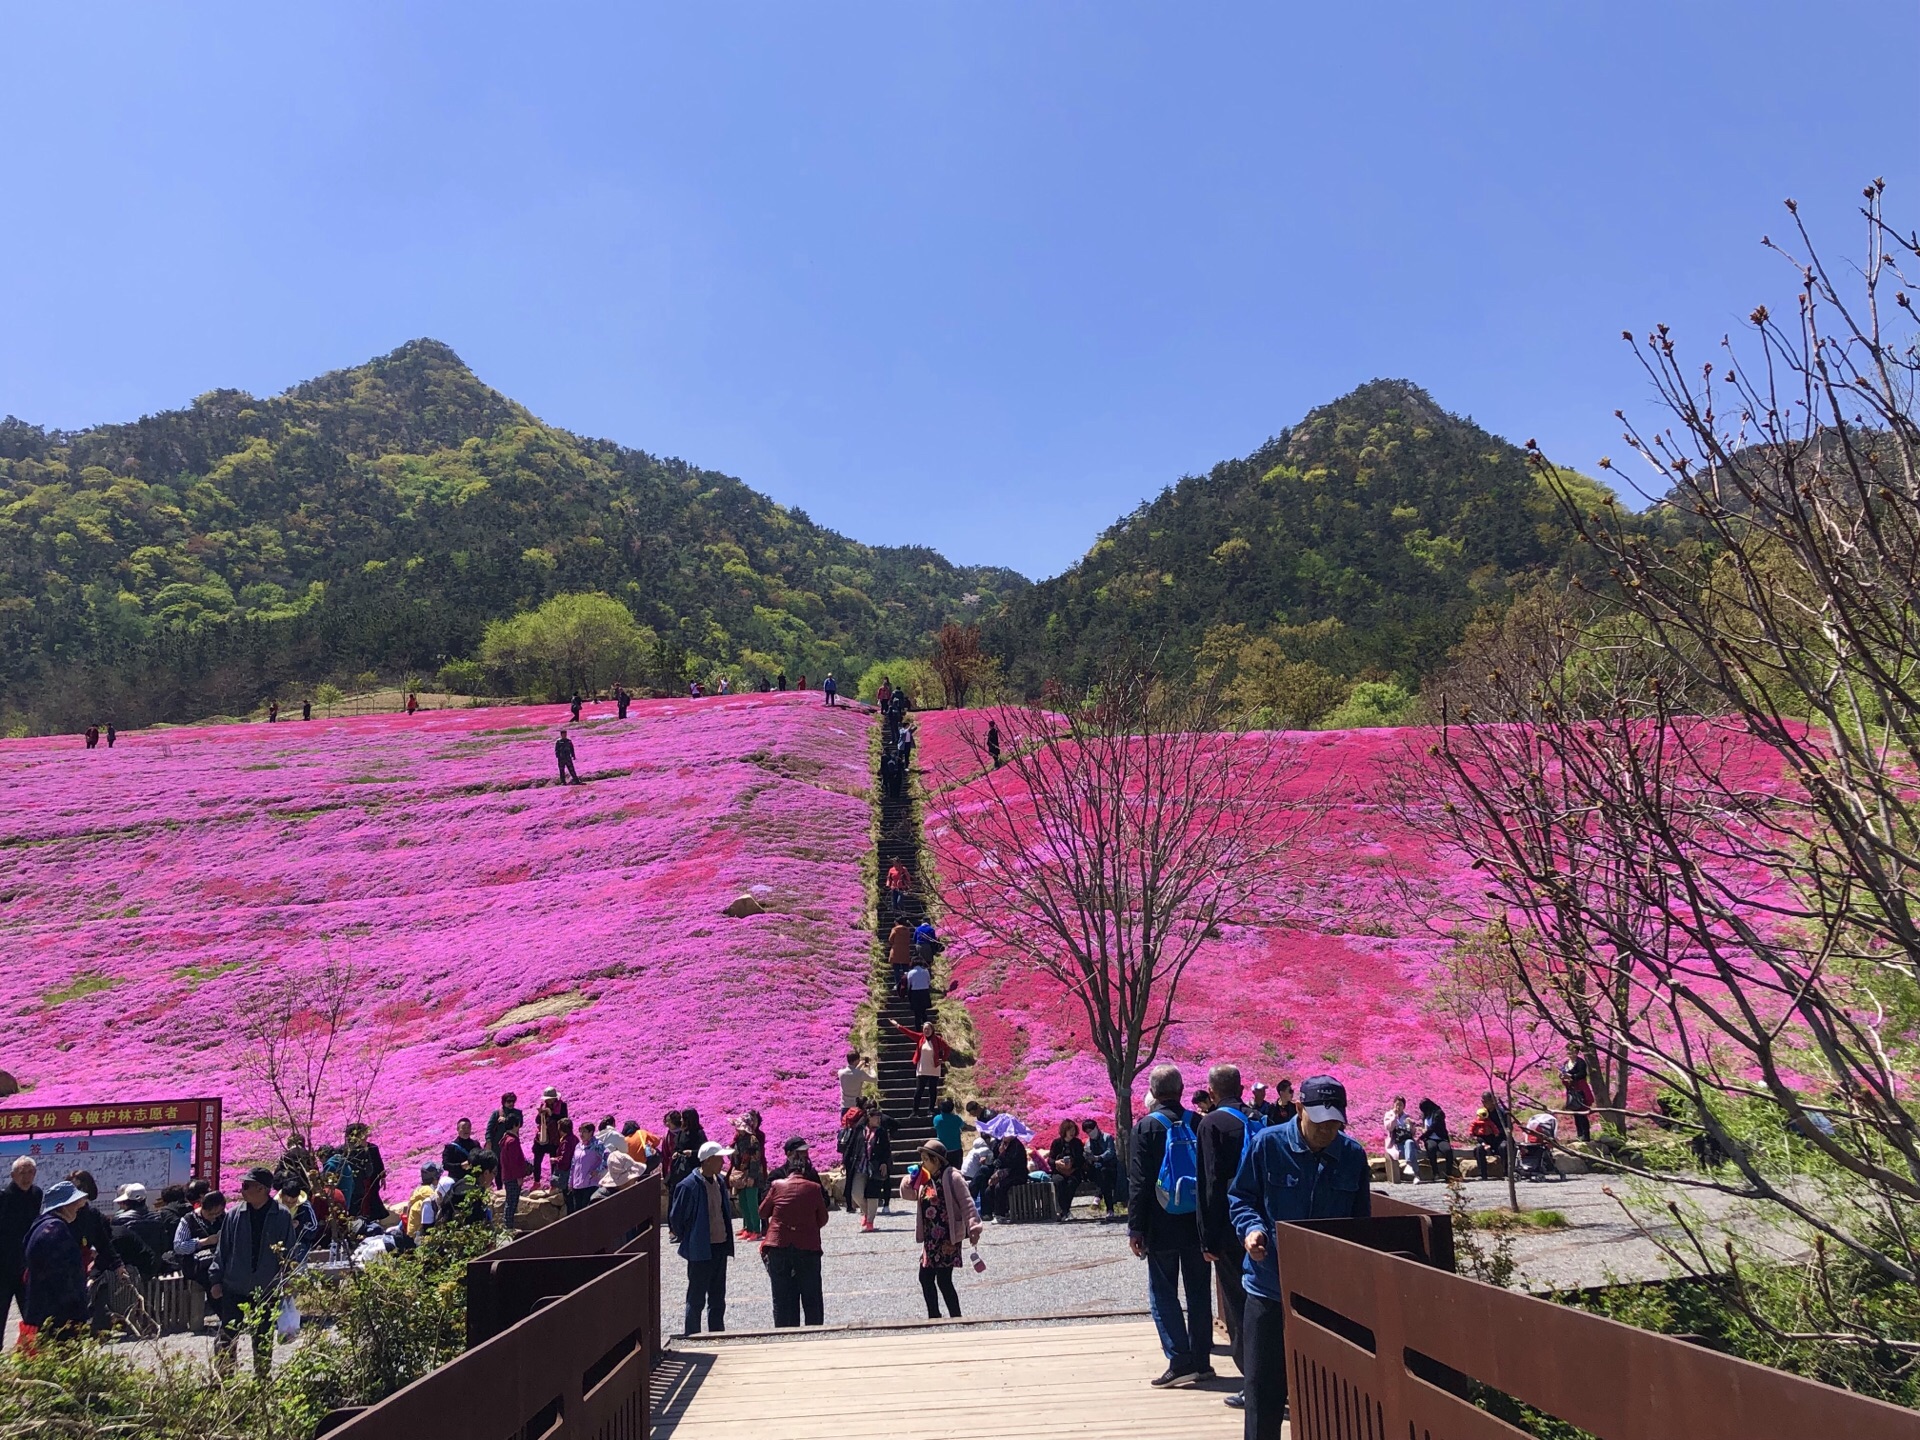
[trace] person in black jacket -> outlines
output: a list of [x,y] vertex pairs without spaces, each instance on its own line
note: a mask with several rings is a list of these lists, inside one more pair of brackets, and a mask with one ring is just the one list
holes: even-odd
[[464,1177],[473,1158],[483,1147],[472,1135],[472,1121],[465,1117],[457,1122],[456,1137],[442,1146],[441,1165],[443,1173],[453,1177],[456,1182]]
[[[1198,1380],[1215,1378],[1210,1361],[1212,1334],[1210,1278],[1194,1213],[1169,1214],[1160,1203],[1155,1188],[1171,1136],[1180,1135],[1189,1145],[1197,1118],[1182,1109],[1183,1083],[1178,1068],[1162,1064],[1151,1071],[1149,1087],[1155,1106],[1133,1129],[1128,1168],[1129,1192],[1128,1210],[1129,1242],[1134,1255],[1147,1259],[1150,1307],[1168,1363],[1167,1371],[1150,1383],[1159,1388],[1193,1385]],[[1183,1316],[1178,1293],[1184,1283],[1187,1309]]]
[[23,1274],[25,1240],[41,1213],[43,1194],[36,1182],[37,1166],[33,1158],[22,1156],[12,1162],[10,1181],[0,1193],[0,1329],[4,1329],[10,1305],[18,1299],[24,1315],[25,1297]]
[[87,1252],[89,1263],[87,1289],[89,1312],[95,1334],[104,1335],[112,1329],[111,1306],[115,1277],[131,1285],[131,1279],[115,1243],[110,1219],[97,1207],[98,1187],[93,1175],[85,1170],[74,1170],[67,1177],[87,1202],[70,1226]]
[[559,780],[561,784],[580,783],[575,763],[575,747],[566,730],[561,729],[554,748],[559,772]]
[[[1208,1090],[1216,1101],[1216,1108],[1202,1117],[1197,1127],[1199,1187],[1197,1215],[1203,1253],[1213,1269],[1224,1305],[1230,1352],[1245,1378],[1240,1339],[1246,1298],[1242,1283],[1243,1249],[1230,1218],[1228,1190],[1236,1174],[1244,1151],[1249,1115],[1241,1100],[1242,1080],[1237,1067],[1222,1064],[1213,1067],[1208,1076]],[[1242,1396],[1234,1395],[1225,1402],[1240,1409],[1245,1403]]]
[[110,1222],[113,1242],[120,1259],[147,1281],[172,1270],[171,1251],[173,1227],[148,1207],[145,1187],[136,1181],[120,1187],[115,1197],[116,1211]]
[[271,1170],[255,1166],[241,1182],[242,1204],[225,1214],[211,1270],[210,1298],[218,1302],[221,1324],[215,1354],[221,1368],[231,1368],[239,1330],[246,1327],[252,1337],[252,1359],[256,1376],[263,1378],[270,1372],[278,1285],[291,1256],[296,1239],[292,1217],[274,1200],[275,1181]]

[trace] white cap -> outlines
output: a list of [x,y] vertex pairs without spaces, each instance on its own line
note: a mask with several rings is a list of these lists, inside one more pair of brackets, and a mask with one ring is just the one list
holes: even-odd
[[144,1203],[147,1198],[147,1191],[145,1186],[138,1182],[128,1182],[119,1187],[115,1197],[118,1204],[126,1204],[134,1202]]
[[731,1148],[722,1146],[716,1142],[708,1141],[701,1146],[698,1152],[697,1159],[701,1162],[717,1157],[729,1157],[734,1153]]

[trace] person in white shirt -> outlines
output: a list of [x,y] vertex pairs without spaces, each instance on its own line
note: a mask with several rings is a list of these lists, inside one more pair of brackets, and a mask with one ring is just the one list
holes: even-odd
[[847,1064],[837,1073],[841,1091],[841,1114],[858,1104],[868,1084],[873,1083],[875,1076],[864,1067],[861,1057],[857,1051],[849,1051],[846,1056]]

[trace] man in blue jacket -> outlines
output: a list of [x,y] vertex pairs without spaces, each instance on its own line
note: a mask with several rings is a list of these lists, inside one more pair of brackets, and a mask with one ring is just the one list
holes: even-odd
[[1365,1147],[1344,1133],[1348,1101],[1343,1085],[1331,1076],[1317,1076],[1304,1082],[1299,1091],[1299,1112],[1295,1118],[1260,1131],[1229,1188],[1229,1213],[1246,1255],[1242,1278],[1246,1294],[1241,1344],[1246,1396],[1245,1440],[1278,1440],[1287,1414],[1287,1362],[1284,1333],[1284,1304],[1273,1233],[1278,1224],[1319,1219],[1369,1216],[1372,1205]]
[[721,1164],[734,1152],[709,1140],[697,1152],[697,1168],[683,1178],[673,1190],[668,1215],[669,1233],[686,1265],[688,1278],[684,1315],[684,1334],[700,1334],[702,1310],[706,1312],[708,1331],[724,1332],[727,1266],[733,1251],[733,1212],[728,1184],[720,1179]]

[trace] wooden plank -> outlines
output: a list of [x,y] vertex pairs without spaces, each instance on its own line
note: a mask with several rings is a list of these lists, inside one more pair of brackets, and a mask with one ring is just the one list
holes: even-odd
[[772,1422],[783,1440],[845,1440],[848,1415],[872,1409],[909,1409],[939,1394],[941,1440],[996,1440],[1033,1433],[1033,1416],[1045,1414],[1048,1435],[1223,1440],[1242,1434],[1242,1415],[1221,1403],[1232,1384],[1232,1362],[1220,1361],[1221,1382],[1209,1387],[1155,1392],[1147,1382],[1164,1364],[1152,1325],[1137,1322],[959,1331],[933,1327],[917,1332],[676,1347],[672,1361],[690,1366],[690,1375],[655,1419],[656,1440],[765,1440]]

